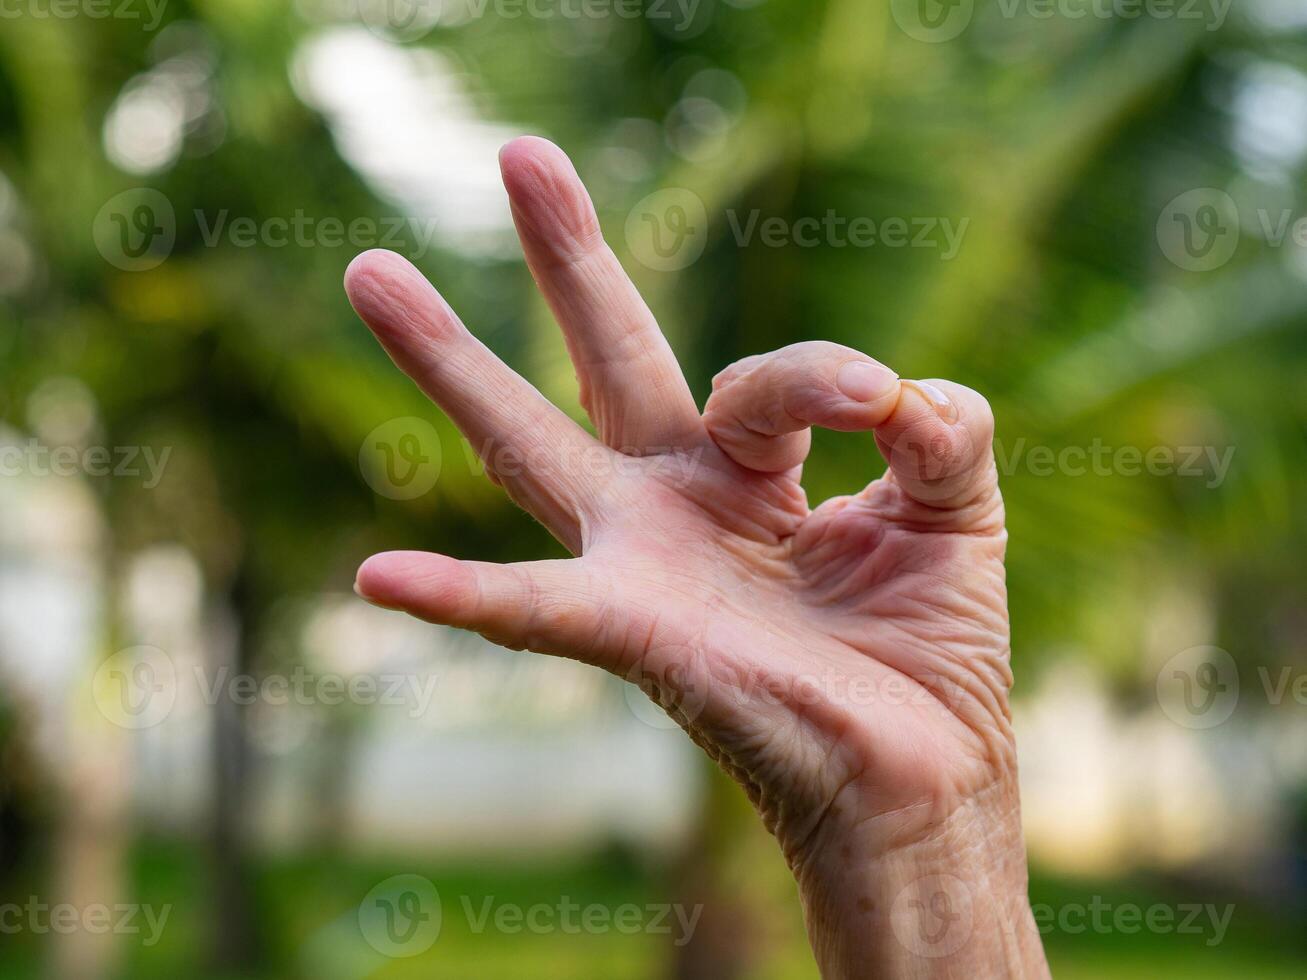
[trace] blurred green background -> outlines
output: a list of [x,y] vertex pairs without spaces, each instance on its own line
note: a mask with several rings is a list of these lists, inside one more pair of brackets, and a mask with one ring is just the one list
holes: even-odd
[[[744,799],[634,692],[613,680],[365,607],[349,593],[355,568],[370,552],[402,546],[508,562],[562,553],[489,482],[455,431],[390,365],[347,307],[340,275],[359,250],[388,246],[415,259],[480,337],[574,416],[582,417],[562,342],[521,263],[494,161],[499,145],[525,131],[562,144],[592,189],[608,237],[660,317],[699,399],[733,359],[815,337],[857,346],[909,377],[952,377],[991,397],[1010,529],[1009,572],[1031,890],[1056,976],[1300,977],[1307,963],[1307,518],[1304,443],[1307,427],[1307,15],[1296,0],[371,0],[11,0],[0,8],[0,977],[813,977],[794,885]],[[440,934],[388,940],[360,910],[374,891],[416,874],[440,894]],[[819,434],[804,479],[812,502],[857,488],[884,469],[870,437]],[[512,927],[511,911],[640,908],[633,928]],[[140,906],[135,929],[89,926],[88,910]],[[657,928],[647,909],[697,911],[693,930]],[[75,925],[52,929],[39,904],[71,908]]]

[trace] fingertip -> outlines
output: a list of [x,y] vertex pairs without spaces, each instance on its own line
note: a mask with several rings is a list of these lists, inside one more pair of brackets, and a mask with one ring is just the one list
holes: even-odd
[[552,142],[536,136],[521,136],[502,147],[499,156],[502,179],[512,202],[519,205],[531,203],[576,180],[576,171],[567,155]]
[[563,165],[567,169],[572,169],[571,161],[565,152],[553,142],[543,137],[532,135],[522,135],[511,140],[500,149],[499,158],[501,169],[506,175],[526,167],[539,166]]
[[448,576],[448,572],[458,566],[458,561],[437,554],[409,551],[395,551],[372,556],[361,565],[356,575],[354,591],[367,601],[392,608],[405,608],[416,595],[429,593],[433,583]]
[[919,404],[916,411],[928,414],[932,412],[945,422],[951,425],[959,421],[959,409],[957,403],[946,391],[947,382],[940,383],[934,380],[906,380],[901,383],[900,403],[905,396]]
[[[352,261],[345,274],[345,289],[351,306],[391,355],[412,375],[411,366],[425,361],[429,343],[448,343],[462,331],[461,321],[426,277],[407,258],[381,248],[362,253]],[[420,340],[424,346],[414,346]]]
[[501,174],[520,230],[528,247],[534,243],[553,253],[568,257],[587,250],[600,236],[598,220],[591,200],[571,160],[563,150],[548,140],[532,136],[522,136],[505,145],[500,152]]
[[876,429],[877,442],[904,490],[915,500],[938,508],[955,509],[975,500],[979,493],[993,488],[993,416],[985,397],[961,384],[937,379],[903,381],[898,405],[884,425]]
[[354,588],[355,593],[368,602],[378,603],[391,593],[390,554],[377,554],[364,561],[356,573]]
[[380,307],[384,301],[399,294],[414,283],[415,277],[421,277],[409,261],[397,253],[383,249],[373,249],[356,256],[351,262],[344,273],[344,288],[351,303],[357,312],[366,319]]
[[399,269],[410,268],[409,262],[397,253],[385,249],[375,248],[361,253],[352,260],[345,271],[344,280],[347,291],[363,287],[384,277]]

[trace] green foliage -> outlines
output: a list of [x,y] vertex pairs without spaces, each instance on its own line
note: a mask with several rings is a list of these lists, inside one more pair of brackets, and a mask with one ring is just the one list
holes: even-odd
[[[1004,17],[1005,4],[978,0],[974,22],[957,40],[931,44],[909,38],[882,4],[859,0],[702,1],[713,17],[702,32],[678,36],[639,18],[562,23],[484,16],[396,49],[439,55],[481,116],[556,139],[594,190],[605,230],[662,321],[700,399],[715,372],[736,358],[811,338],[831,339],[868,351],[908,377],[951,377],[986,393],[995,407],[1009,521],[1014,656],[1023,689],[1040,664],[1067,653],[1094,661],[1133,694],[1152,682],[1143,664],[1150,628],[1172,590],[1186,590],[1213,619],[1214,640],[1243,662],[1275,666],[1302,654],[1304,592],[1307,303],[1301,249],[1268,245],[1248,222],[1232,260],[1211,272],[1184,271],[1163,256],[1156,225],[1169,201],[1196,187],[1229,189],[1247,212],[1302,197],[1303,160],[1255,173],[1238,149],[1239,95],[1259,65],[1307,70],[1307,37],[1233,12],[1219,31],[1178,21]],[[180,541],[197,554],[215,593],[240,585],[260,615],[289,595],[348,587],[360,558],[396,546],[508,561],[562,553],[486,479],[455,431],[391,365],[352,315],[339,284],[352,248],[207,245],[194,216],[385,218],[402,210],[376,177],[357,172],[341,149],[351,136],[298,97],[295,53],[327,28],[303,15],[314,2],[169,3],[162,31],[116,20],[5,20],[0,31],[0,172],[14,187],[32,268],[21,287],[0,295],[0,422],[27,431],[29,399],[49,377],[75,376],[95,394],[103,444],[173,446],[175,457],[160,488],[97,482],[119,556],[156,542]],[[418,259],[476,334],[581,419],[561,342],[519,261],[474,256],[448,244]],[[125,173],[106,155],[104,121],[127,86],[177,51],[199,47],[214,58],[209,94],[223,124],[195,132],[176,161],[146,176]],[[928,248],[740,244],[733,229],[755,212],[762,218],[931,218],[967,223],[956,257]],[[403,415],[429,419],[442,437],[442,477],[430,495],[404,503],[374,495],[358,471],[359,446],[377,425]],[[97,250],[92,227],[105,201],[137,185],[163,191],[178,213],[178,243],[165,263],[143,273],[114,269]],[[710,223],[704,257],[680,273],[650,271],[631,253],[624,227],[635,202],[665,187],[688,188],[704,201]],[[1227,478],[1039,471],[1030,451],[1093,447],[1234,449]],[[804,480],[813,501],[856,490],[884,469],[872,438],[818,433]],[[1058,975],[1091,975],[1084,950],[1051,944]],[[695,128],[685,96],[706,93],[725,125]],[[599,955],[557,975],[638,975]],[[549,951],[503,974],[545,977]],[[269,892],[300,888],[290,873]]]

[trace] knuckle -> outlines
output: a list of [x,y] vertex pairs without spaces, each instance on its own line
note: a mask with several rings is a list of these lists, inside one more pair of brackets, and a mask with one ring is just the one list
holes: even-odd
[[801,359],[807,361],[822,361],[838,358],[843,359],[851,356],[864,357],[861,353],[843,345],[823,340],[811,340],[797,343],[786,347],[776,352],[777,355],[782,355],[788,359]]
[[732,364],[713,377],[712,384],[714,392],[724,389],[733,382],[752,371],[767,355],[751,355]]
[[705,406],[703,417],[704,423],[709,432],[716,432],[726,429],[730,416],[723,398],[715,391],[709,398]]

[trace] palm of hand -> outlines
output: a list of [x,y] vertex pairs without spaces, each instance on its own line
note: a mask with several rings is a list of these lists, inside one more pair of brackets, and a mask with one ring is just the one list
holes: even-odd
[[606,665],[643,687],[744,787],[793,861],[801,860],[803,847],[846,788],[855,799],[871,794],[883,801],[877,812],[850,816],[883,821],[886,845],[917,838],[946,814],[939,813],[985,789],[1012,765],[1006,701],[1009,673],[1001,508],[987,515],[992,531],[932,530],[912,520],[922,510],[887,476],[856,496],[836,498],[809,512],[795,473],[764,477],[744,470],[713,448],[697,459],[652,462],[658,474],[631,488],[630,516],[584,552],[604,624],[582,659]]
[[[823,822],[868,826],[885,849],[918,840],[956,808],[1009,777],[1013,762],[1007,710],[1008,634],[1003,569],[1003,518],[989,446],[993,423],[983,398],[955,384],[904,382],[857,351],[828,344],[805,344],[741,362],[719,376],[702,419],[657,327],[601,239],[588,199],[563,155],[544,141],[521,140],[504,152],[505,176],[528,261],[562,324],[601,442],[581,431],[475,341],[415,270],[393,255],[369,252],[346,277],[352,301],[396,361],[440,403],[483,454],[490,474],[578,556],[575,560],[496,566],[409,553],[376,556],[359,571],[359,591],[373,601],[443,623],[473,628],[504,644],[581,659],[642,684],[748,792],[794,864],[802,864]],[[874,430],[891,470],[858,495],[834,499],[810,512],[798,480],[811,426]],[[841,806],[846,790],[859,806]]]

